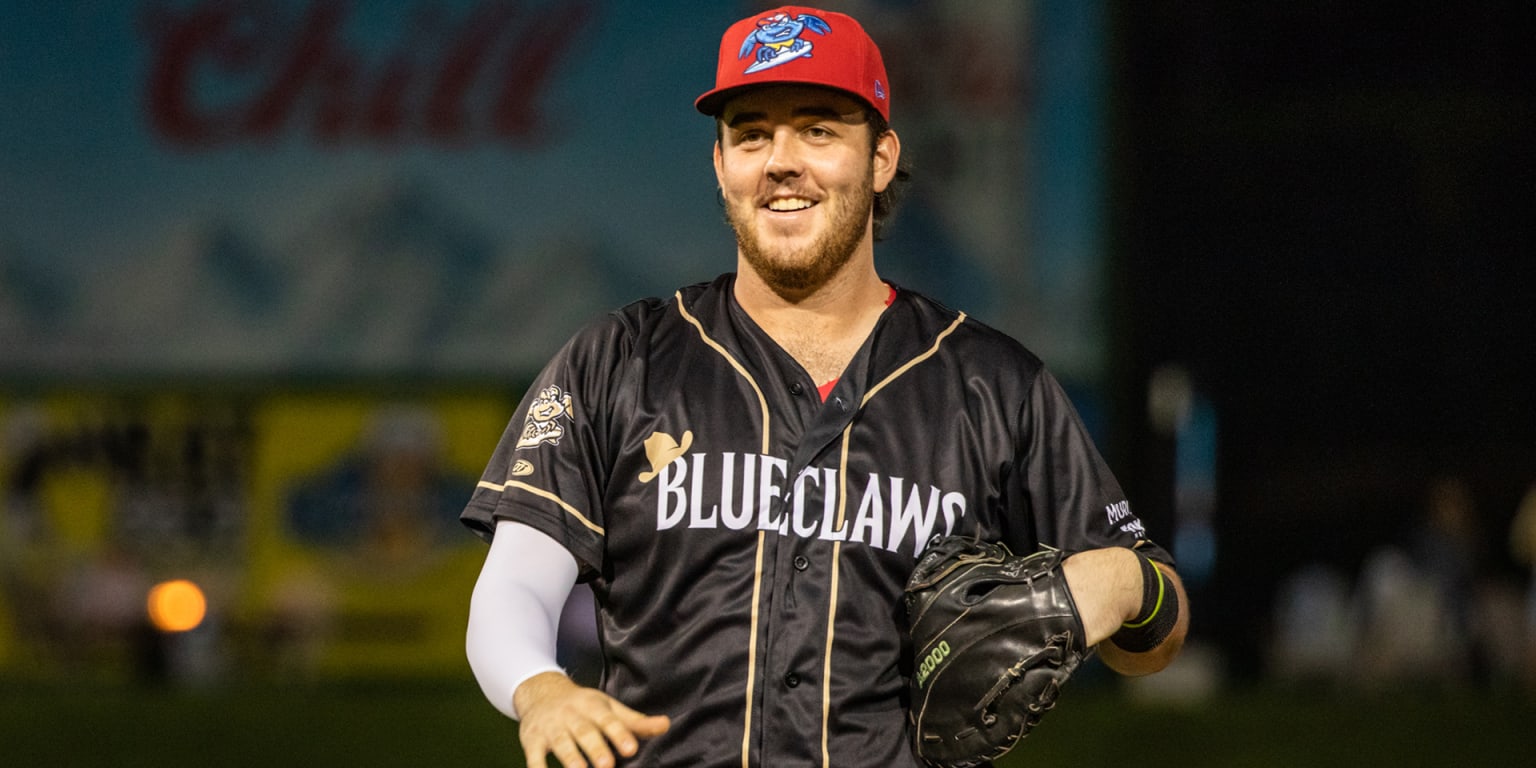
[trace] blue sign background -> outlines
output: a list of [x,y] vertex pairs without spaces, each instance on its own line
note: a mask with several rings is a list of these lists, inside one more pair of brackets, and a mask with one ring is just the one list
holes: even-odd
[[[580,323],[607,308],[732,269],[735,248],[717,205],[709,155],[714,126],[691,103],[711,82],[718,35],[730,22],[763,6],[751,3],[393,2],[148,0],[122,3],[43,3],[14,7],[0,36],[0,267],[0,374],[9,376],[361,374],[522,375],[537,367]],[[827,4],[858,15],[885,51],[892,82],[893,121],[914,168],[914,190],[877,254],[883,273],[1020,336],[1067,379],[1090,383],[1102,373],[1104,311],[1101,243],[1101,24],[1096,3],[946,3],[913,1]]]

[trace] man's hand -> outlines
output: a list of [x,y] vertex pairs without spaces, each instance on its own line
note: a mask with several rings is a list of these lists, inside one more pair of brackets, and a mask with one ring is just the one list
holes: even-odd
[[541,768],[546,764],[546,755],[552,754],[567,768],[609,768],[615,766],[614,748],[623,757],[633,756],[638,750],[638,740],[658,736],[670,727],[667,716],[648,716],[633,710],[598,690],[580,686],[562,673],[547,672],[533,676],[516,688],[514,701],[520,720],[519,738],[530,767]]

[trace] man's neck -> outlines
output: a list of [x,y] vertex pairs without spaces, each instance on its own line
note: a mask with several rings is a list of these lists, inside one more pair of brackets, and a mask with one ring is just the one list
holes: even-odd
[[818,385],[839,377],[876,324],[890,296],[890,287],[879,278],[870,261],[854,261],[825,284],[802,295],[781,293],[766,283],[744,263],[740,264],[734,290],[736,299],[743,309],[765,332],[800,364]]

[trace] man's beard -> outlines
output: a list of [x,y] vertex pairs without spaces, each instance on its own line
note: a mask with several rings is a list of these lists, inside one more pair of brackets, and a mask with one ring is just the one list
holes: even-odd
[[771,289],[783,296],[798,296],[807,294],[824,285],[849,262],[866,233],[873,205],[872,178],[866,178],[861,188],[839,199],[822,235],[805,248],[774,253],[758,238],[751,211],[744,215],[737,213],[738,209],[729,205],[725,207],[727,219],[735,232],[740,251],[748,264]]

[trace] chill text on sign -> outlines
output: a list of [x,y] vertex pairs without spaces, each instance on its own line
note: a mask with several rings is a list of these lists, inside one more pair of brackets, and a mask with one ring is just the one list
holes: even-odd
[[452,18],[424,3],[391,31],[395,42],[382,52],[368,52],[347,38],[360,39],[354,4],[340,0],[311,0],[306,4],[228,0],[206,0],[181,9],[152,3],[144,14],[142,27],[150,45],[145,100],[149,123],[158,136],[182,147],[202,148],[245,141],[271,141],[290,133],[306,134],[320,144],[425,142],[455,145],[482,142],[527,145],[538,143],[543,122],[542,99],[557,66],[592,16],[593,3],[580,1],[531,4],[505,0],[482,2]]

